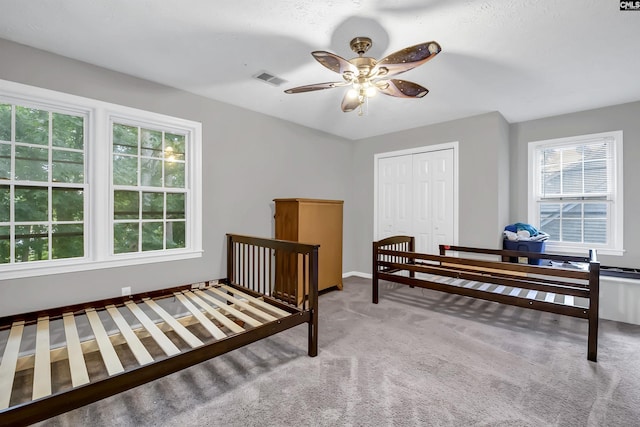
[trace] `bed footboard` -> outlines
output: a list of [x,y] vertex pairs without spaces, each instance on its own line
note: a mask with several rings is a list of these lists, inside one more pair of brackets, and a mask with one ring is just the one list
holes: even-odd
[[[318,301],[318,251],[319,245],[304,244],[296,242],[227,234],[227,283],[249,290],[270,300],[275,304],[282,304],[289,307],[296,307],[309,316],[309,345],[308,354],[313,357],[317,355]],[[292,276],[291,271],[296,271]]]
[[[439,255],[416,253],[409,249],[413,244],[413,238],[408,236],[396,236],[373,243],[373,263],[372,286],[373,302],[378,303],[378,289],[380,280],[420,287],[543,311],[588,319],[588,343],[587,358],[591,361],[597,361],[599,291],[599,276],[600,266],[593,249],[587,257],[559,255],[441,245]],[[515,257],[545,258],[553,261],[553,266],[539,266],[513,263],[503,261]],[[456,255],[464,254],[477,254],[474,258],[445,255],[452,252]]]

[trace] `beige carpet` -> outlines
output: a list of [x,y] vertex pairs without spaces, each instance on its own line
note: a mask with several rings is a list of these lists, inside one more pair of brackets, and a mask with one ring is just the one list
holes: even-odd
[[66,426],[510,426],[640,426],[640,326],[600,320],[599,363],[587,362],[586,321],[388,283],[382,285],[379,305],[371,304],[370,280],[349,277],[343,291],[331,291],[320,296],[320,353],[315,359],[306,356],[306,326],[302,326],[154,382],[49,420],[41,425]]

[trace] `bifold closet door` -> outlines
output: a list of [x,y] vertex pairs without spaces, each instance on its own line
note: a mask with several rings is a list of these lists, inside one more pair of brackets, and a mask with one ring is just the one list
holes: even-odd
[[408,235],[416,237],[416,251],[437,254],[439,244],[454,244],[454,164],[453,149],[447,149],[392,157],[382,157],[378,159],[378,187],[377,238],[381,239],[393,235]]

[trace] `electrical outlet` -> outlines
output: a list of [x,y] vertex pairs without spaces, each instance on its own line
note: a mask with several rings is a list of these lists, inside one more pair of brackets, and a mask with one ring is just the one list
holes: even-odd
[[131,294],[131,287],[123,287],[121,288],[122,296],[130,296]]

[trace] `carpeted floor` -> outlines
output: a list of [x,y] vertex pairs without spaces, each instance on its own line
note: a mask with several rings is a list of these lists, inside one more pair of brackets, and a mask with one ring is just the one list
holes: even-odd
[[320,297],[319,357],[307,357],[307,328],[302,326],[132,390],[49,420],[41,425],[64,426],[482,426],[640,426],[640,326],[601,320],[598,364],[586,360],[587,321],[399,285],[383,283],[379,305],[371,304],[370,280],[352,277],[345,281],[344,290],[327,292]]

